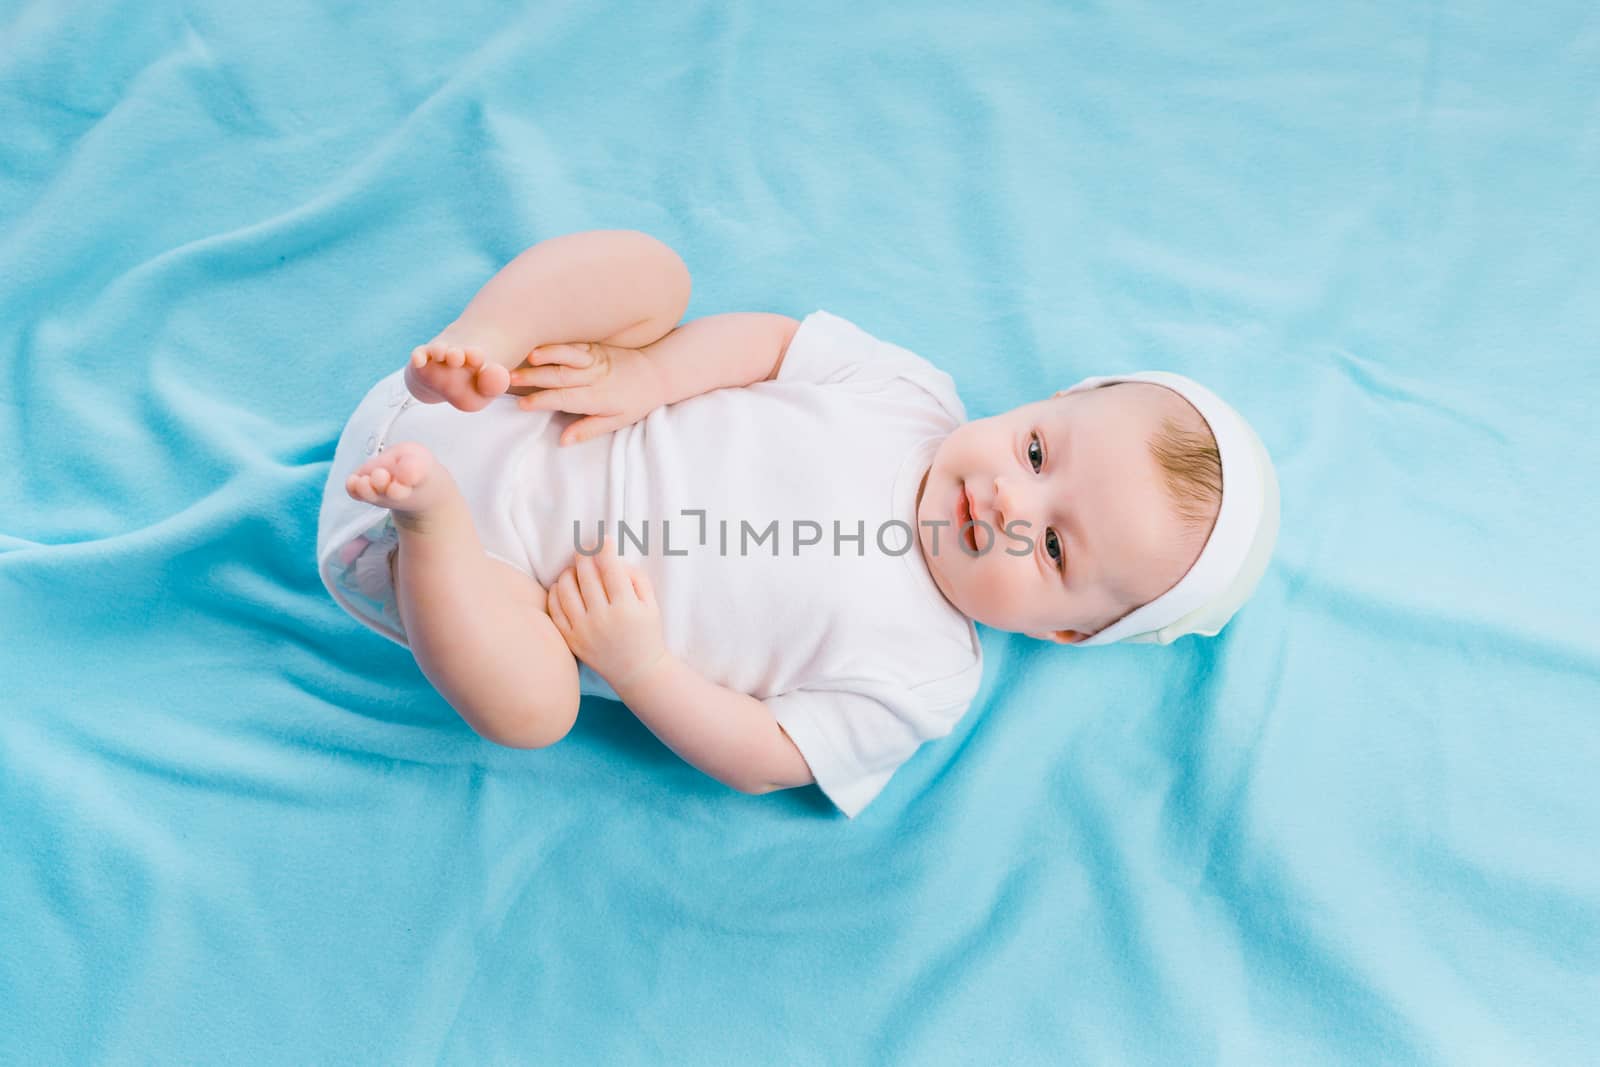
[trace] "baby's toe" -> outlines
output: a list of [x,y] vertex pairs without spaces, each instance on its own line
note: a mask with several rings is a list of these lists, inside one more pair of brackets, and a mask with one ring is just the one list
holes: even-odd
[[477,373],[474,384],[477,392],[483,397],[492,398],[504,393],[510,387],[510,372],[500,364],[491,363],[483,366]]
[[426,477],[432,468],[433,462],[431,455],[418,447],[408,447],[399,453],[395,461],[394,468],[397,484],[403,484],[408,488],[418,486]]
[[387,469],[381,466],[371,471],[370,476],[372,487],[377,491],[381,493],[387,488],[392,478],[391,472]]
[[421,368],[408,367],[405,379],[408,389],[415,398],[423,403],[434,404],[442,402],[447,398],[433,385],[437,379],[430,369],[432,365],[425,361]]

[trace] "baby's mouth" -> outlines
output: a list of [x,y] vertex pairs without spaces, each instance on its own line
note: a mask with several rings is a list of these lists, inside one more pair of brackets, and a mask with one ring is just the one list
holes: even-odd
[[971,508],[971,499],[963,481],[959,486],[960,490],[957,511],[957,528],[969,552],[973,555],[977,555],[976,530],[973,514]]

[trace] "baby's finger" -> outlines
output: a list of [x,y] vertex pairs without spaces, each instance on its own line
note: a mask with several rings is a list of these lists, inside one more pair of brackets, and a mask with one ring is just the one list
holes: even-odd
[[634,598],[633,586],[629,579],[630,568],[620,560],[616,553],[603,545],[603,550],[596,559],[602,582],[609,602],[613,604],[624,603]]
[[656,604],[653,587],[648,577],[641,569],[631,568],[629,572],[629,577],[635,594],[640,602],[651,608],[655,608]]
[[587,610],[591,610],[609,603],[604,586],[595,559],[580,552],[573,565],[577,575],[577,584]]
[[570,568],[561,574],[553,588],[556,590],[562,611],[569,620],[578,620],[584,617],[584,607],[582,597],[578,588],[574,570]]
[[564,637],[571,629],[570,621],[562,606],[559,594],[559,585],[553,584],[547,594],[546,612]]
[[513,385],[550,389],[578,386],[589,384],[601,377],[601,369],[597,366],[578,368],[558,364],[523,367],[513,370],[511,377]]
[[630,419],[620,415],[607,415],[605,416],[588,416],[574,422],[563,430],[559,439],[559,444],[564,446],[574,444],[613,432],[618,429],[630,424]]
[[601,399],[590,386],[572,388],[548,389],[521,397],[517,404],[524,410],[560,411],[576,414],[597,414],[604,413],[600,406]]
[[535,347],[525,357],[530,366],[559,364],[574,368],[588,368],[595,362],[592,347],[589,343],[565,343]]

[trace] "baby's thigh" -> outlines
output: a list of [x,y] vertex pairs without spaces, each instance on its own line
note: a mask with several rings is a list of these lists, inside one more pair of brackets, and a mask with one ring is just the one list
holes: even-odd
[[395,555],[394,571],[401,622],[416,663],[431,683],[480,735],[499,744],[520,748],[542,748],[562,739],[577,719],[580,698],[577,662],[546,612],[546,594],[539,583],[523,571],[481,551],[451,546],[434,555],[432,543],[403,537]]
[[[569,649],[548,615],[546,588],[523,569],[485,552],[482,563],[473,569],[487,572],[487,581],[479,588],[492,588],[495,595],[484,604],[483,618],[502,625],[492,628],[506,638],[525,639],[528,624],[542,634],[553,635],[557,652],[571,656]],[[401,606],[407,598],[402,594],[403,570],[398,563],[402,545],[397,543],[387,553],[388,571],[402,630],[405,629],[404,610]]]

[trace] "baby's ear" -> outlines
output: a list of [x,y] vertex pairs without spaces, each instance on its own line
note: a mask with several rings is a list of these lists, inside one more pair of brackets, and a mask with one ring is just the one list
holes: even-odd
[[1087,639],[1090,635],[1067,629],[1055,631],[1029,633],[1028,636],[1039,640],[1048,641],[1060,644],[1075,644]]

